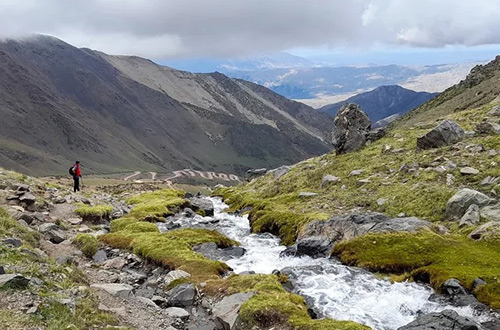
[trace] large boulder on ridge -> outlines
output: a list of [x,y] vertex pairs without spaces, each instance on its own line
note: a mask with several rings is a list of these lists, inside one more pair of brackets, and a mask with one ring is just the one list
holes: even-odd
[[447,119],[442,122],[426,134],[423,136],[417,139],[417,149],[427,149],[436,148],[448,145],[454,144],[464,139],[465,133],[463,129],[455,122],[451,120]]
[[345,216],[337,216],[332,218],[327,221],[313,221],[306,225],[299,234],[297,242],[297,255],[309,255],[315,257],[324,257],[329,255],[335,243],[342,241],[346,241],[369,233],[396,232],[413,232],[422,229],[429,229],[431,224],[427,221],[419,219],[415,217],[397,218],[391,218],[379,213],[369,213],[365,214],[353,214]]
[[361,109],[359,105],[351,103],[347,103],[341,108],[334,120],[334,130],[332,136],[332,144],[334,145],[335,151],[339,154],[357,150],[364,146],[367,140],[367,135],[371,128],[371,122],[366,113]]

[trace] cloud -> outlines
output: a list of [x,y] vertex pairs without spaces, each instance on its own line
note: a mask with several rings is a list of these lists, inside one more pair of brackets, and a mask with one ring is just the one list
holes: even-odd
[[115,54],[133,54],[156,58],[196,56],[234,56],[296,48],[331,47],[356,48],[369,47],[375,44],[400,45],[420,47],[442,47],[448,45],[465,45],[500,44],[500,0],[459,1],[455,0],[295,0],[103,0],[22,0],[2,0],[0,4],[0,36],[7,37],[37,33],[50,34],[78,46],[92,48]]

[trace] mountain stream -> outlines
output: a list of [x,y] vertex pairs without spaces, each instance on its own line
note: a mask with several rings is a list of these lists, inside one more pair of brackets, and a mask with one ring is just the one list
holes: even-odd
[[[427,286],[410,282],[394,283],[377,277],[373,274],[362,269],[343,265],[335,259],[285,256],[281,257],[280,253],[287,247],[280,245],[278,238],[270,234],[252,234],[247,216],[231,215],[223,212],[228,206],[217,198],[209,198],[214,204],[214,217],[181,218],[176,221],[189,222],[189,226],[217,230],[232,239],[239,241],[246,252],[243,256],[223,261],[231,267],[235,273],[250,272],[269,274],[277,269],[291,275],[294,292],[304,297],[310,306],[321,317],[327,317],[339,320],[350,320],[370,326],[375,330],[394,330],[413,321],[421,313],[439,312],[445,309],[453,309],[463,316],[470,317],[479,322],[488,321],[489,315],[476,315],[471,307],[452,307],[429,301],[429,297],[433,294],[433,290]],[[164,224],[160,224],[160,230],[166,230]]]

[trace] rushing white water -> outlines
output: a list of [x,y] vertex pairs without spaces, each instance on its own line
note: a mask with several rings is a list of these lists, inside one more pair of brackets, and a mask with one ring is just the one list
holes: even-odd
[[293,269],[291,279],[297,293],[305,297],[314,305],[314,310],[320,315],[340,320],[350,320],[365,324],[376,330],[394,330],[413,321],[419,313],[428,313],[440,311],[446,309],[453,309],[463,316],[471,317],[478,321],[486,321],[488,317],[475,315],[470,307],[459,308],[441,305],[428,300],[433,291],[429,287],[412,283],[394,283],[376,277],[371,273],[358,268],[348,267],[334,260],[325,258],[314,259],[309,257],[279,256],[285,247],[279,244],[279,239],[271,234],[251,234],[248,218],[244,216],[230,215],[222,211],[228,207],[220,199],[210,198],[215,208],[215,213],[213,217],[197,217],[189,220],[191,224],[201,224],[215,223],[214,228],[232,239],[239,241],[246,252],[244,256],[224,261],[237,273],[251,271],[268,274],[276,270]]

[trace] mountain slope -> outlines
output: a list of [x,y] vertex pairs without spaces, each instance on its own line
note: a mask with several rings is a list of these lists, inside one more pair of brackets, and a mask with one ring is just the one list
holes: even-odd
[[[36,174],[65,173],[67,165],[75,159],[81,159],[88,171],[101,172],[140,170],[164,171],[189,167],[200,169],[241,172],[250,167],[272,166],[289,163],[328,151],[329,147],[322,139],[328,134],[330,118],[326,115],[317,115],[313,109],[282,98],[278,106],[266,100],[272,92],[266,89],[255,92],[249,83],[233,80],[221,74],[192,74],[159,66],[150,61],[134,57],[116,57],[85,49],[79,49],[52,37],[38,36],[20,41],[8,40],[0,43],[0,115],[3,119],[0,129],[0,165]],[[298,107],[309,113],[307,122],[294,109]]]
[[334,116],[345,103],[354,103],[359,104],[373,122],[378,121],[382,119],[396,114],[401,115],[417,107],[436,96],[438,93],[417,92],[403,88],[397,85],[392,85],[388,86],[381,86],[369,92],[362,93],[349,98],[345,101],[325,106],[318,110],[330,114]]

